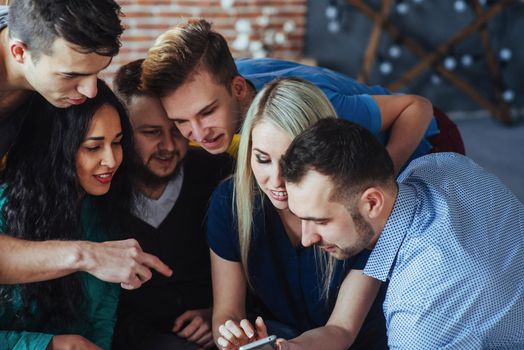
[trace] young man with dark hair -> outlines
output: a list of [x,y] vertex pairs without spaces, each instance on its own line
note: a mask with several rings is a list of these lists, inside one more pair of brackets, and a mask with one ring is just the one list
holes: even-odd
[[[111,62],[112,57],[118,53],[120,45],[119,37],[123,30],[120,21],[120,7],[114,0],[12,0],[10,7],[0,6],[0,160],[5,160],[5,155],[15,140],[33,96],[38,93],[54,106],[65,107],[80,104],[97,94],[97,74]],[[78,241],[71,242],[59,241],[31,242],[0,235],[0,283],[27,283],[57,278],[78,271],[85,271],[105,281],[122,283],[124,288],[137,288],[151,277],[151,268],[170,275],[170,269],[154,256],[144,253],[134,240],[98,243]]]
[[139,88],[142,60],[138,60],[121,67],[117,73],[114,84],[115,90],[127,106],[133,130],[138,157],[134,173],[136,197],[133,210],[125,219],[127,236],[137,240],[142,247],[175,268],[176,274],[170,278],[156,275],[144,286],[138,290],[122,292],[114,341],[114,349],[187,349],[208,348],[213,346],[211,327],[211,313],[212,295],[209,251],[204,232],[204,223],[207,204],[215,186],[233,170],[231,160],[227,155],[213,156],[203,150],[188,147],[188,142],[168,118],[158,98],[141,92]]
[[[294,140],[280,162],[288,193],[289,209],[302,219],[302,242],[303,246],[318,245],[338,259],[346,259],[365,249],[372,250],[363,272],[369,276],[389,283],[383,306],[387,324],[389,347],[395,349],[524,349],[522,322],[524,318],[524,241],[524,206],[498,179],[467,158],[453,153],[439,153],[417,158],[396,179],[391,160],[385,150],[368,131],[350,122],[324,118]],[[288,349],[286,343],[280,349]]]
[[[456,146],[454,151],[465,152],[456,126],[451,137],[457,139],[457,145],[450,145],[450,139],[441,137],[449,134],[449,130],[439,130],[444,124],[437,125],[431,103],[422,97],[413,95],[394,95],[380,86],[369,87],[339,73],[319,67],[312,67],[275,59],[246,59],[234,61],[225,39],[211,28],[211,24],[202,19],[190,19],[161,35],[149,51],[143,66],[142,82],[145,89],[160,97],[170,119],[174,120],[177,126],[184,136],[214,154],[226,152],[236,153],[234,135],[241,127],[245,114],[258,90],[274,79],[280,77],[298,77],[310,81],[323,90],[335,108],[340,118],[352,120],[372,131],[386,146],[394,162],[395,170],[399,171],[409,160],[428,153],[436,146],[440,150]],[[439,134],[441,139],[431,144]]]

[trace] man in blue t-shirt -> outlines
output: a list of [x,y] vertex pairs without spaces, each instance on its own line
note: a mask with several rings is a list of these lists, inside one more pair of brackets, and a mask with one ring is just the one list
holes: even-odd
[[420,96],[410,95],[393,95],[380,86],[370,87],[360,83],[344,75],[324,68],[312,67],[274,59],[247,59],[234,61],[224,37],[211,29],[211,25],[203,19],[190,19],[161,35],[149,51],[143,66],[142,82],[145,89],[161,98],[162,103],[168,114],[185,137],[214,154],[229,152],[235,155],[237,143],[235,135],[241,127],[245,114],[258,90],[276,77],[298,77],[312,82],[324,91],[340,117],[354,121],[368,129],[382,140],[394,161],[396,172],[411,159],[430,152],[432,146],[427,139],[440,133],[433,115],[433,108],[430,102]]
[[499,180],[466,157],[453,153],[439,153],[423,156],[411,162],[398,178],[394,174],[391,160],[384,148],[369,132],[355,124],[340,119],[324,119],[312,126],[294,140],[280,162],[289,198],[289,209],[302,220],[302,242],[304,246],[318,245],[338,259],[346,259],[365,249],[372,250],[362,273],[378,280],[389,282],[383,306],[388,332],[388,346],[393,349],[524,349],[524,333],[521,328],[524,317],[524,206]]

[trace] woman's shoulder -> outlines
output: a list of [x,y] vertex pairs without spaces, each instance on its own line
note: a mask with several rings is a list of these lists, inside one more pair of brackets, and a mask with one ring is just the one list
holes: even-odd
[[233,198],[234,190],[234,177],[229,177],[224,180],[220,182],[213,192],[211,202],[231,203]]

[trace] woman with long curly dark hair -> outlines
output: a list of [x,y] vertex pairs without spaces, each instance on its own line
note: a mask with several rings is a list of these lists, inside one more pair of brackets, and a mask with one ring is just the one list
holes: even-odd
[[[42,98],[34,103],[31,109],[31,118],[27,118],[15,145],[10,152],[7,164],[0,181],[0,232],[15,237],[37,241],[50,240],[75,240],[102,241],[116,237],[118,226],[114,219],[127,210],[132,192],[126,169],[133,156],[132,132],[124,108],[104,82],[98,80],[98,95],[81,105],[63,109],[53,107]],[[86,273],[76,273],[58,279],[28,284],[12,285],[0,285],[0,349],[10,349],[23,344],[32,349],[58,349],[78,347],[84,349],[110,348],[119,290],[118,285],[106,283]]]

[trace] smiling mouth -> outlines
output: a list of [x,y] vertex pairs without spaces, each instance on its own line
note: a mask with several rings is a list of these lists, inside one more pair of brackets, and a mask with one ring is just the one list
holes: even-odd
[[84,103],[87,99],[86,97],[82,97],[77,99],[69,98],[65,98],[67,99],[65,100],[74,105],[78,105]]
[[201,143],[203,147],[212,149],[214,148],[218,148],[221,144],[219,141],[221,140],[224,135],[225,134],[221,134],[211,139],[207,139],[207,138],[202,140]]
[[288,197],[288,195],[287,191],[281,191],[269,190],[269,194],[270,193],[272,198],[279,201],[287,201]]
[[113,177],[113,173],[102,173],[104,174],[93,175],[97,181],[103,184],[106,184],[111,182]]

